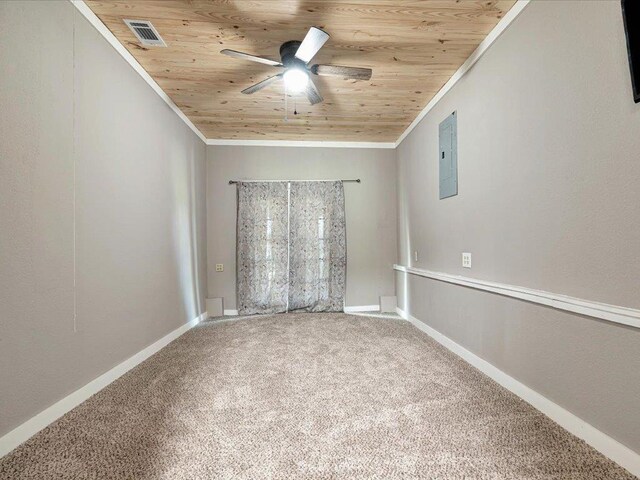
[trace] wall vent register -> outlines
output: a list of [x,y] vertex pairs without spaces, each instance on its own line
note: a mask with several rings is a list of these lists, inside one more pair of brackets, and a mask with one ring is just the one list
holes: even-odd
[[156,46],[165,47],[167,46],[151,22],[143,20],[135,20],[125,19],[124,21],[134,34],[143,46]]

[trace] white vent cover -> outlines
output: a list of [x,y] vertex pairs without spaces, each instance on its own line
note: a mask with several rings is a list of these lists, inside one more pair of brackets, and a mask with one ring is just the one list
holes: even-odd
[[154,46],[167,47],[166,43],[164,42],[155,28],[149,21],[141,20],[135,20],[125,19],[124,21],[129,27],[144,47],[145,46]]

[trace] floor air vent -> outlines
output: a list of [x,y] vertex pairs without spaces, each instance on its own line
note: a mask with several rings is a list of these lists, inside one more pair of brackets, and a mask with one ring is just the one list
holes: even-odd
[[167,46],[151,23],[152,22],[141,20],[133,20],[125,19],[124,21],[129,27],[144,47],[145,46],[158,46],[165,47]]

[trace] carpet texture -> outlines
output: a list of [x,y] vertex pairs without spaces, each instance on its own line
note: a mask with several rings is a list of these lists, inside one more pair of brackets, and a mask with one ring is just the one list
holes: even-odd
[[340,314],[291,314],[200,324],[0,460],[0,479],[476,479],[630,479],[635,478],[405,321]]

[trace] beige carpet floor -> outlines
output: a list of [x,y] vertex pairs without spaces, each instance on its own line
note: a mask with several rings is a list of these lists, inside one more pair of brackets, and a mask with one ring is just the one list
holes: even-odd
[[0,460],[0,479],[446,479],[629,479],[633,477],[405,321],[340,314],[289,314],[222,322],[207,322],[190,331]]

